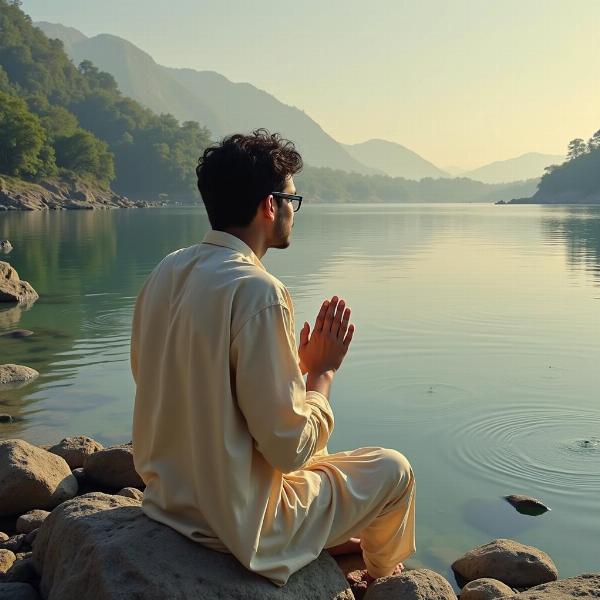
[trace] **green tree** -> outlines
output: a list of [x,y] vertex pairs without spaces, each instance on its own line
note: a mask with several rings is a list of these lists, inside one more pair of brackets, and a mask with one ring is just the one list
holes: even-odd
[[568,150],[567,159],[572,160],[577,158],[587,152],[587,146],[583,139],[577,138],[570,141],[568,145]]
[[26,103],[21,99],[15,96],[0,92],[0,171],[11,175],[32,178],[53,174],[56,170],[53,150],[49,144],[46,134],[38,117],[28,111]]

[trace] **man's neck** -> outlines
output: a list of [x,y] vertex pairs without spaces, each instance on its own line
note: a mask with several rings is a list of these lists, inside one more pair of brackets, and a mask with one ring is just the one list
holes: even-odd
[[226,228],[224,232],[237,237],[249,246],[257,257],[260,259],[264,256],[268,248],[266,240],[262,234],[250,227],[240,228],[242,227],[234,228]]

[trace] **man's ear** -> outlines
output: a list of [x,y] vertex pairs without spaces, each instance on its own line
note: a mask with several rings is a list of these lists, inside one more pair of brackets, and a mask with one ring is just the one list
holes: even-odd
[[272,195],[268,195],[261,203],[261,207],[262,213],[267,220],[275,221],[275,209],[274,207],[275,203],[275,199]]

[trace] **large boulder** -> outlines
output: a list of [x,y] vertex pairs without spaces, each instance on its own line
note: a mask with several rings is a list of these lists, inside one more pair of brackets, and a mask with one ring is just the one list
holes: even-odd
[[24,383],[38,376],[39,374],[36,370],[26,366],[11,364],[2,364],[0,367],[0,384],[15,384]]
[[530,589],[520,594],[513,596],[511,600],[580,600],[583,598],[600,598],[600,573],[595,573],[591,574],[584,574],[554,582],[543,584]]
[[0,260],[0,302],[6,302],[29,303],[33,302],[39,298],[38,294],[28,282],[20,280],[17,271],[8,263]]
[[144,483],[134,467],[133,454],[131,445],[126,444],[122,446],[117,446],[103,449],[93,453],[86,458],[83,466],[86,478],[92,482],[105,487],[120,489],[127,487],[144,487]]
[[18,514],[34,509],[51,509],[62,502],[75,496],[78,490],[78,484],[67,464],[62,458],[19,439],[0,440],[0,516]]
[[416,569],[387,577],[376,579],[367,589],[364,600],[456,600],[456,595],[447,580],[439,574],[427,569]]
[[508,586],[500,581],[489,578],[481,578],[470,582],[462,588],[460,595],[461,600],[493,600],[510,597],[514,595],[514,591]]
[[57,444],[49,448],[48,451],[62,457],[67,463],[71,469],[82,467],[87,457],[96,452],[103,449],[103,446],[98,442],[86,436],[76,436],[63,439]]
[[196,600],[218,598],[233,600],[351,600],[352,596],[344,577],[332,557],[325,552],[308,566],[293,575],[285,586],[278,587],[262,577],[248,571],[231,555],[210,550],[192,541],[170,528],[148,518],[135,499],[95,492],[67,501],[53,511],[40,528],[34,547],[33,555],[35,567],[41,575],[40,592],[48,600],[77,600],[88,597],[92,589],[94,600],[120,600],[124,598],[143,598],[147,600],[162,600],[169,598]]
[[558,571],[549,555],[534,547],[525,545],[513,540],[499,538],[471,550],[453,563],[452,568],[461,580],[466,583],[481,578],[489,578],[496,579],[511,587],[518,588],[527,588],[558,579]]

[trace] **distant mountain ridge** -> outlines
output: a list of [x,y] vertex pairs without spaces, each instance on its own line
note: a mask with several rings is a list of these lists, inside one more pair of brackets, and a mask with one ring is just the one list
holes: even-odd
[[47,35],[62,40],[66,51],[75,63],[90,59],[99,68],[112,74],[124,94],[133,98],[159,113],[171,113],[180,120],[194,120],[209,128],[215,139],[236,131],[249,131],[258,127],[280,132],[294,141],[308,164],[333,168],[370,175],[375,172],[355,159],[313,120],[301,110],[284,104],[271,95],[247,83],[234,83],[216,72],[169,68],[159,65],[147,54],[128,41],[113,35],[102,34],[89,38],[80,32],[62,25],[41,22],[35,24]]
[[535,177],[541,177],[544,173],[545,167],[555,164],[560,164],[565,160],[565,156],[536,153],[531,152],[511,159],[496,161],[473,170],[463,172],[460,176],[465,177],[486,183],[505,183],[529,179]]
[[440,169],[411,150],[397,143],[379,139],[372,139],[365,142],[351,145],[344,145],[347,151],[355,158],[367,166],[380,171],[390,176],[418,180],[426,177],[437,178],[449,177],[448,173]]

